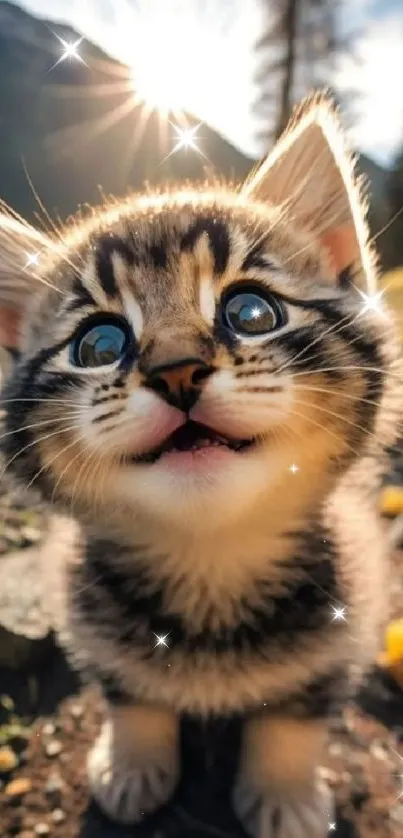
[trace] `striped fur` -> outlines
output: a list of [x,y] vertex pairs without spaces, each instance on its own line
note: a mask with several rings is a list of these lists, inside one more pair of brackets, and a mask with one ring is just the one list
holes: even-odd
[[[342,155],[337,124],[326,103],[316,99],[298,118],[271,161],[252,175],[244,189],[191,190],[134,198],[103,210],[63,234],[46,252],[29,313],[22,302],[18,361],[3,393],[6,415],[3,448],[11,471],[27,485],[34,485],[55,508],[74,515],[80,526],[79,560],[65,565],[73,659],[86,677],[97,680],[116,713],[104,731],[90,768],[93,785],[105,809],[122,820],[139,818],[139,800],[126,795],[127,808],[123,812],[119,795],[143,769],[139,755],[121,754],[123,768],[107,800],[96,780],[111,754],[111,727],[128,724],[135,740],[139,716],[126,710],[132,705],[161,706],[161,725],[175,743],[174,720],[178,712],[209,718],[239,714],[266,728],[269,740],[287,742],[294,723],[311,741],[315,754],[330,712],[354,685],[375,654],[386,613],[387,558],[374,503],[386,449],[395,437],[400,408],[400,363],[392,315],[364,311],[360,291],[372,290],[374,263],[365,242],[363,214],[349,163]],[[192,400],[191,417],[237,439],[257,438],[257,445],[236,455],[226,467],[209,475],[173,475],[158,466],[126,460],[149,450],[176,414],[179,403],[169,402],[149,386],[154,369],[194,357],[210,372]],[[228,289],[241,282],[260,286],[277,296],[287,314],[285,324],[273,334],[242,339],[224,325],[221,304]],[[129,351],[114,368],[78,369],[72,365],[68,347],[85,320],[99,311],[124,318],[131,332]],[[236,808],[249,830],[250,779],[241,770]],[[166,758],[162,784],[151,808],[173,789]],[[347,620],[333,620],[334,608],[346,608]],[[315,170],[311,142],[324,156]],[[271,827],[260,838],[280,835],[271,814]],[[301,762],[298,783],[309,769]]]

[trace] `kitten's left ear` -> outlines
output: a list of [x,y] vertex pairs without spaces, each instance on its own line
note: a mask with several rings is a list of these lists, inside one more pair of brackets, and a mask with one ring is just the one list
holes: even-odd
[[259,201],[267,201],[274,205],[285,205],[288,217],[303,228],[310,231],[326,249],[330,258],[334,274],[341,282],[349,275],[356,286],[371,293],[376,288],[376,261],[368,243],[368,232],[366,222],[367,202],[363,194],[364,180],[354,176],[354,161],[345,146],[345,140],[332,101],[324,94],[317,94],[305,101],[296,112],[287,129],[263,163],[251,174],[243,188],[243,193]]
[[41,287],[39,281],[35,276],[37,270],[36,263],[51,246],[51,240],[46,236],[23,221],[6,212],[0,212],[0,346],[6,349],[15,349],[19,347],[21,340],[21,328],[24,317],[33,301],[36,293]]

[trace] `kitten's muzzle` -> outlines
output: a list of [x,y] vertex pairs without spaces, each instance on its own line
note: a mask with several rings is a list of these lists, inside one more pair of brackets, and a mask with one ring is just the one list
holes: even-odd
[[185,413],[189,413],[197,401],[209,376],[214,372],[214,368],[198,358],[185,358],[164,365],[160,365],[149,370],[144,385],[152,389],[162,398],[171,405]]

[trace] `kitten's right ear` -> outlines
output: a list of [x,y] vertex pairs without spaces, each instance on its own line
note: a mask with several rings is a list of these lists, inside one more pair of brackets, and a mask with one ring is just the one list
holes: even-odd
[[243,192],[249,197],[284,208],[284,224],[286,217],[311,233],[326,252],[331,266],[332,279],[341,282],[353,280],[355,286],[373,294],[377,286],[377,273],[376,256],[369,244],[369,232],[366,220],[368,202],[365,193],[363,179],[356,177],[354,159],[348,149],[338,115],[331,100],[325,92],[309,96],[296,111],[287,129],[262,164],[253,171],[243,187]]
[[6,349],[15,349],[19,347],[21,336],[21,324],[33,298],[33,294],[39,287],[36,271],[41,254],[50,249],[51,241],[48,237],[21,220],[5,212],[0,212],[0,345]]

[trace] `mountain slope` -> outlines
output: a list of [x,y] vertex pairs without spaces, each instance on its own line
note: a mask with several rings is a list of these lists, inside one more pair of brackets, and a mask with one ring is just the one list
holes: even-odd
[[[191,149],[181,150],[163,162],[176,143],[176,134],[173,126],[152,113],[141,134],[142,110],[132,109],[134,97],[126,68],[104,55],[100,49],[83,40],[79,50],[87,65],[72,58],[59,63],[54,69],[49,70],[61,56],[62,48],[54,33],[73,43],[78,34],[65,27],[38,20],[8,2],[0,2],[0,77],[8,80],[0,88],[0,196],[23,215],[30,217],[38,208],[25,171],[50,214],[65,217],[81,202],[100,203],[99,183],[106,194],[122,195],[129,188],[140,189],[146,180],[152,184],[188,178],[203,179],[206,167],[215,175],[242,178],[253,163],[203,123],[198,132],[204,157]],[[111,126],[113,112],[123,114]],[[198,125],[193,117],[185,119],[188,125]]]
[[[143,124],[144,110],[133,108],[134,97],[126,68],[107,56],[97,47],[84,40],[78,49],[86,64],[68,58],[51,69],[61,56],[62,49],[55,32],[70,43],[77,40],[78,34],[67,27],[34,18],[17,6],[3,0],[0,4],[0,78],[4,80],[0,86],[0,197],[30,221],[40,208],[34,190],[52,218],[65,218],[83,203],[98,204],[101,198],[99,185],[105,194],[124,195],[128,190],[141,189],[146,181],[153,184],[202,179],[207,175],[242,180],[254,163],[204,123],[198,130],[200,148],[204,156],[191,149],[183,149],[167,158],[176,143],[174,126],[179,120],[163,121],[153,112]],[[376,232],[385,224],[387,212],[384,193],[386,173],[367,158],[361,157],[360,168],[369,175],[374,189],[373,228]],[[186,117],[187,125],[198,125],[194,117]]]

